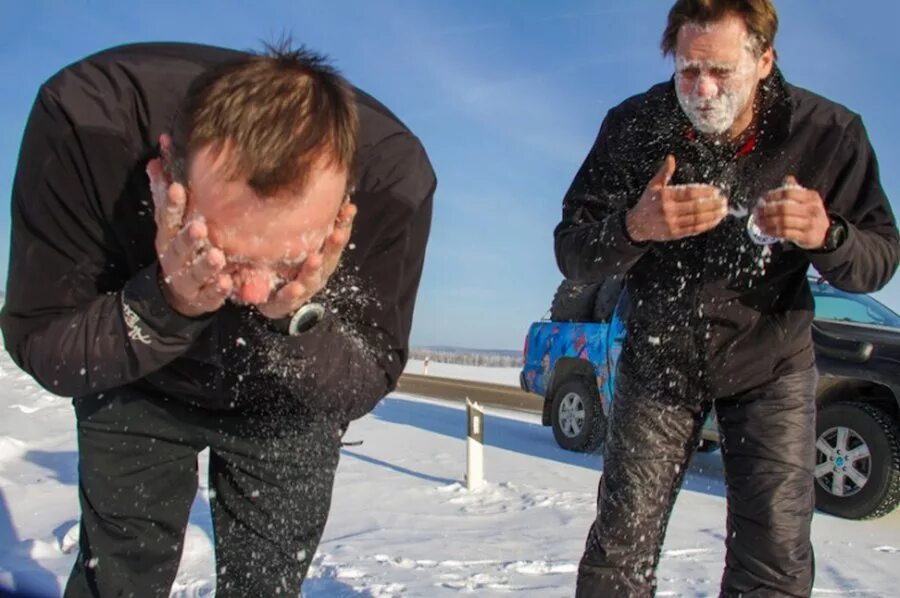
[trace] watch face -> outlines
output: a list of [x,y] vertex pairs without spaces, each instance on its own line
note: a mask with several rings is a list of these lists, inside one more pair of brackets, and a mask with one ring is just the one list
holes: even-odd
[[289,327],[289,335],[295,336],[309,330],[323,318],[325,314],[325,309],[320,303],[308,303],[297,310],[291,319]]
[[748,235],[753,242],[758,245],[772,245],[783,240],[780,238],[768,235],[762,231],[756,223],[754,214],[750,214],[747,223],[747,231]]
[[836,219],[832,219],[831,223],[826,232],[824,250],[831,251],[838,248],[845,239],[846,231],[845,227],[842,221]]

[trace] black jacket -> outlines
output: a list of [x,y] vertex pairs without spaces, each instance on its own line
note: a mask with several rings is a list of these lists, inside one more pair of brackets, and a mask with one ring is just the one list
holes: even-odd
[[[760,128],[754,143],[741,148],[713,144],[695,133],[678,105],[673,82],[661,83],[609,110],[593,147],[564,198],[562,221],[555,230],[555,249],[559,268],[568,279],[591,281],[626,272],[626,286],[633,300],[622,362],[661,394],[728,396],[813,364],[810,332],[814,305],[805,276],[810,262],[833,285],[851,292],[871,292],[884,286],[896,270],[900,253],[896,223],[880,182],[876,159],[859,116],[824,98],[785,83],[777,68],[761,87]],[[819,190],[829,212],[847,222],[849,233],[842,245],[832,252],[808,252],[786,242],[766,248],[753,244],[746,232],[747,215],[730,216],[709,233],[673,242],[636,244],[629,239],[624,228],[625,211],[634,205],[668,152],[676,156],[677,168],[672,183],[711,183],[723,188],[734,213],[750,211],[758,198],[782,184],[785,175],[795,175],[802,186]]]
[[2,326],[6,347],[16,362],[48,390],[61,395],[81,397],[128,385],[142,392],[173,397],[212,409],[235,407],[276,397],[295,400],[313,416],[326,412],[348,420],[365,414],[395,385],[407,359],[410,326],[430,225],[435,176],[419,140],[384,106],[357,89],[360,126],[355,202],[360,209],[341,266],[320,297],[331,310],[311,331],[292,338],[270,330],[258,312],[228,304],[210,317],[185,319],[169,307],[158,286],[153,207],[144,166],[158,152],[157,137],[171,128],[174,111],[192,80],[210,66],[239,55],[231,50],[196,45],[159,43],[122,46],[93,55],[60,71],[40,88],[22,143],[12,196],[12,246]]

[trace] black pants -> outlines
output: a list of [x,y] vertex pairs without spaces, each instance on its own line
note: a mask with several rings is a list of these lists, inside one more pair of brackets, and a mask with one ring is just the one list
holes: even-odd
[[78,427],[81,518],[80,552],[65,590],[65,597],[169,596],[182,553],[184,535],[198,483],[197,453],[209,446],[209,486],[216,555],[217,597],[297,595],[326,523],[340,447],[338,424],[297,421],[289,409],[283,410],[272,404],[251,413],[208,412],[176,401],[148,397],[123,388],[98,399],[75,400]]
[[[814,368],[778,380],[735,397],[715,401],[726,477],[728,511],[725,567],[720,596],[749,598],[810,595],[813,582],[813,552],[809,535],[814,506],[815,422],[815,390],[818,374]],[[620,369],[607,439],[598,499],[598,515],[589,532],[585,553],[579,566],[577,597],[652,597],[656,587],[655,574],[668,520],[710,404],[665,400],[643,394],[641,384]]]

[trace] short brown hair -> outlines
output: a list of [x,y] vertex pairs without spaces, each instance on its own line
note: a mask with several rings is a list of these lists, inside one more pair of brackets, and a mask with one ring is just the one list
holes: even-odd
[[298,191],[303,188],[311,165],[324,157],[352,174],[357,143],[358,118],[353,89],[323,57],[304,48],[292,49],[289,40],[276,46],[268,45],[262,54],[250,54],[210,69],[193,82],[181,106],[173,128],[173,150],[169,162],[175,180],[186,182],[188,160],[200,149],[210,145],[215,153],[227,149],[234,152],[229,168],[232,178],[245,177],[250,187],[260,195],[268,196],[287,189]]
[[664,55],[674,54],[677,43],[677,36],[682,26],[688,23],[704,24],[718,21],[730,14],[734,14],[742,18],[754,43],[755,54],[760,55],[769,48],[773,47],[778,25],[777,13],[771,0],[677,0],[670,10],[666,27],[662,37],[661,46]]

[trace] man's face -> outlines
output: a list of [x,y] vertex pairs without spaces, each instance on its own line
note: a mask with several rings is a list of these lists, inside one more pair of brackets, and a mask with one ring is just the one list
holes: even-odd
[[230,180],[226,173],[228,150],[216,154],[206,147],[192,158],[188,174],[188,200],[185,221],[201,217],[207,225],[209,241],[223,252],[226,258],[225,272],[231,275],[234,283],[233,301],[248,304],[264,304],[276,289],[295,278],[307,257],[322,250],[325,240],[332,231],[338,212],[347,192],[347,172],[322,160],[311,169],[305,188],[299,193],[287,191],[274,197],[260,197],[248,186],[245,180]]
[[774,60],[773,50],[769,48],[758,57],[754,51],[754,44],[742,18],[736,15],[729,15],[721,20],[706,24],[687,23],[679,29],[675,53],[676,91],[680,105],[696,129],[704,134],[736,137],[751,124],[754,114],[754,101],[759,83],[770,74]]

